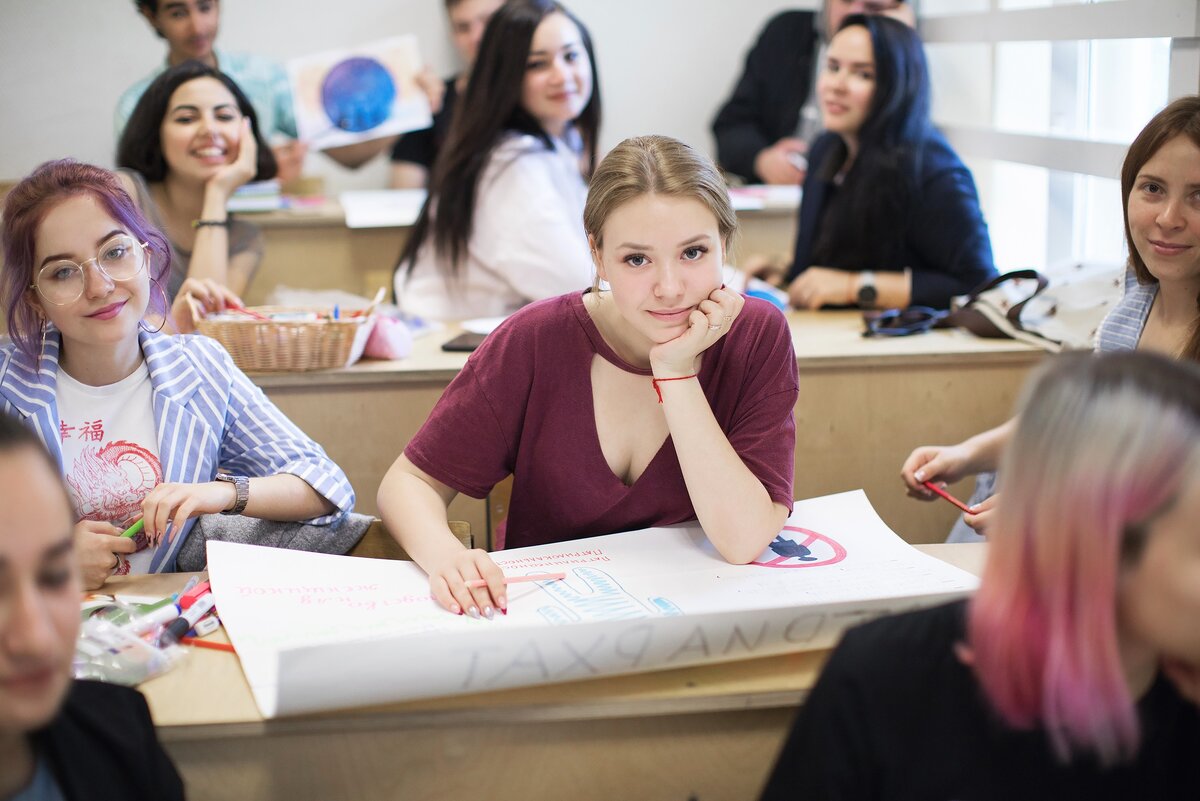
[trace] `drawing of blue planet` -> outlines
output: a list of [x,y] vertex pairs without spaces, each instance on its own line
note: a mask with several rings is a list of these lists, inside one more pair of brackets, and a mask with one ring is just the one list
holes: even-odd
[[342,130],[353,132],[363,132],[376,127],[389,119],[397,93],[397,88],[388,70],[378,61],[372,58],[357,56],[348,58],[338,63],[329,70],[322,84],[321,95],[323,108],[331,123]]

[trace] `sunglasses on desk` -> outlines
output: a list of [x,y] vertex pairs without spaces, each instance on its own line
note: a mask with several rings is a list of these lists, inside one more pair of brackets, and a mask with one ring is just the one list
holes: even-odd
[[941,320],[947,316],[948,312],[924,306],[911,306],[904,309],[891,309],[864,313],[863,317],[866,328],[863,337],[881,336],[886,337],[899,337],[925,332],[935,327]]

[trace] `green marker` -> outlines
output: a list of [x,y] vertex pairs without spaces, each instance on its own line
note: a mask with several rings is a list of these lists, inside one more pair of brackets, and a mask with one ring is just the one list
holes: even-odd
[[137,521],[124,531],[120,536],[123,537],[132,537],[142,531],[144,523],[144,518]]

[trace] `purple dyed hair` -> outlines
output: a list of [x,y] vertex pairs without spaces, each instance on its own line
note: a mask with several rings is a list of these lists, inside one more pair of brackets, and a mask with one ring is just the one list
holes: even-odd
[[1044,727],[1062,761],[1089,752],[1108,765],[1133,756],[1141,741],[1136,711],[1123,671],[1117,624],[1120,574],[1139,560],[1151,521],[1174,501],[1190,471],[1200,465],[1200,366],[1151,354],[1126,352],[1095,356],[1080,354],[1058,357],[1042,369],[1026,388],[1018,429],[1001,467],[1003,499],[989,534],[992,543],[980,589],[969,607],[967,656],[990,702],[1008,724],[1017,728]]
[[[8,333],[19,348],[32,358],[38,358],[42,321],[38,308],[32,301],[36,240],[39,228],[47,213],[63,200],[82,195],[93,196],[120,227],[139,241],[148,243],[149,259],[148,269],[151,280],[160,287],[170,268],[171,258],[170,246],[163,234],[150,225],[112,172],[71,158],[43,163],[13,188],[5,199],[0,236],[3,240],[4,264],[0,276],[0,300],[6,313]],[[150,291],[149,311],[165,316],[168,312],[164,293]]]

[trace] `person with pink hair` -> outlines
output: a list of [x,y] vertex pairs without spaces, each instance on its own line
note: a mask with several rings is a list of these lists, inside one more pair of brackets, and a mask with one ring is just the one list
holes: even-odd
[[1005,503],[997,509],[980,589],[974,599],[877,620],[847,632],[801,710],[764,793],[763,799],[1107,799],[1200,797],[1200,506],[1200,366],[1144,352],[1098,355],[1066,354],[1043,366],[1026,391],[1011,446],[1004,457]]

